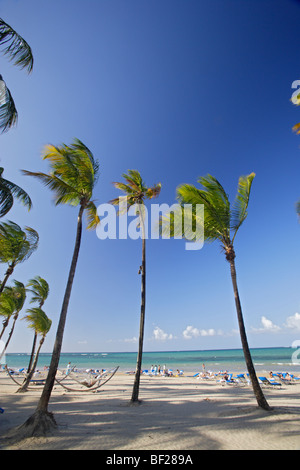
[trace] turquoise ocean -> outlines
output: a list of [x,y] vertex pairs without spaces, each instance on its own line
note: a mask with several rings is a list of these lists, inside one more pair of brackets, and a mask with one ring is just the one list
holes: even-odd
[[[189,374],[201,371],[204,363],[206,369],[215,372],[222,370],[226,370],[234,372],[246,372],[246,367],[242,350],[240,349],[228,349],[226,350],[172,351],[162,352],[143,352],[143,358],[142,369],[149,369],[155,365],[172,369],[173,371],[179,369]],[[82,370],[90,368],[95,369],[108,369],[119,366],[121,372],[134,371],[136,366],[137,352],[102,352],[80,353],[76,353],[62,353],[60,359],[59,368],[63,369],[67,367],[68,362]],[[254,364],[257,371],[265,371],[290,372],[300,374],[300,349],[285,347],[279,347],[277,348],[257,348],[251,349],[251,353]],[[5,361],[8,366],[15,369],[27,367],[29,360],[29,354],[25,353],[7,353]],[[38,364],[37,368],[41,369],[45,366],[49,366],[51,358],[51,353],[40,353]]]

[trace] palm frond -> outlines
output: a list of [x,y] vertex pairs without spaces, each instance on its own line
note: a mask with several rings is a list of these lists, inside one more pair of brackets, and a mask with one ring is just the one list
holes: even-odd
[[26,309],[27,315],[22,319],[28,322],[28,327],[40,334],[45,335],[48,333],[51,327],[52,322],[41,308],[37,307]]
[[77,205],[80,198],[80,194],[76,190],[76,189],[66,183],[56,176],[52,174],[47,174],[40,172],[33,172],[25,170],[22,170],[23,175],[32,176],[40,180],[45,186],[50,188],[54,193],[54,201],[56,205],[63,203],[68,203],[73,205]]
[[138,170],[128,170],[128,171],[127,175],[125,172],[122,176],[126,180],[133,190],[138,191],[144,191],[146,188],[141,176]]
[[242,176],[239,178],[237,194],[231,210],[231,228],[234,232],[233,241],[237,232],[237,231],[247,216],[247,210],[249,202],[251,188],[253,180],[255,176],[255,173],[251,173],[250,175],[246,176]]
[[38,233],[33,229],[27,226],[23,231],[17,223],[9,221],[7,222],[0,223],[0,244],[1,248],[0,253],[0,262],[10,263],[12,262],[16,264],[27,260],[38,247],[39,237]]
[[210,191],[201,190],[192,185],[185,184],[179,186],[177,189],[177,197],[181,205],[190,204],[194,207],[198,204],[204,204],[204,234],[205,240],[211,242],[217,239],[223,243],[226,239],[227,241],[229,236],[228,209],[227,203],[222,205],[218,197],[214,198],[214,193],[210,194]]
[[[126,173],[122,174],[123,177],[127,183],[127,184],[120,182],[113,182],[114,186],[122,191],[126,194],[126,204],[123,204],[122,209],[118,215],[122,215],[125,211],[126,207],[128,210],[132,205],[136,204],[144,204],[144,198],[151,199],[157,197],[160,193],[161,187],[161,183],[157,184],[150,188],[145,185],[140,174],[137,170],[128,170],[127,175]],[[114,205],[119,205],[119,198],[115,198],[109,202]]]
[[2,133],[5,132],[15,125],[16,125],[18,119],[18,115],[16,107],[10,91],[7,87],[1,75],[0,76],[0,128]]
[[147,188],[146,192],[146,196],[148,199],[152,199],[158,197],[160,193],[161,189],[161,183],[158,183],[158,184],[149,188]]
[[14,281],[14,285],[12,288],[12,292],[11,294],[14,299],[15,303],[15,311],[18,312],[22,309],[26,299],[26,289],[23,283],[19,281],[15,280]]
[[100,219],[97,212],[97,208],[93,201],[90,201],[87,205],[85,211],[86,209],[86,214],[88,223],[87,228],[88,230],[95,229],[100,222]]
[[2,182],[0,178],[0,217],[2,217],[7,214],[12,207],[13,205],[14,200],[11,192],[4,184],[3,186]]
[[292,129],[296,134],[300,134],[300,123],[298,123],[292,127]]
[[[0,201],[2,201],[4,199],[8,198],[9,202],[8,205],[10,204],[10,200],[15,198],[19,200],[21,202],[30,210],[32,206],[32,202],[30,197],[25,190],[24,190],[20,187],[14,183],[2,177],[3,172],[3,168],[0,168]],[[10,196],[12,197],[8,197],[8,194],[12,195]],[[1,206],[1,202],[0,202],[0,206]],[[0,211],[0,215],[1,217],[1,213]]]
[[22,69],[26,68],[29,74],[32,70],[34,61],[32,52],[31,48],[25,40],[10,26],[0,18],[0,45],[4,46],[1,51],[6,55],[7,55],[14,65],[18,66]]
[[47,298],[49,294],[49,285],[47,281],[39,276],[37,276],[34,278],[29,280],[27,284],[27,290],[33,294],[32,299],[31,297],[30,303],[36,302],[43,303]]
[[13,314],[15,311],[15,300],[12,294],[12,288],[8,287],[5,287],[0,297],[0,316],[2,316],[6,318],[10,318]]

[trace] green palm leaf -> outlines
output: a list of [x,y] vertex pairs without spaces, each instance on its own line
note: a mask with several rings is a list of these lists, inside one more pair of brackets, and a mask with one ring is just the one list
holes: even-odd
[[6,85],[1,74],[0,76],[0,128],[2,132],[6,132],[10,128],[16,124],[18,119],[18,115],[16,107],[10,91]]
[[0,262],[13,263],[14,265],[27,260],[38,247],[39,237],[37,232],[33,229],[27,226],[23,231],[19,225],[10,221],[8,222],[4,222],[0,224]]
[[239,228],[247,216],[247,210],[249,202],[251,188],[253,180],[255,176],[255,173],[251,173],[250,175],[246,176],[242,176],[239,178],[237,194],[231,211],[231,229],[234,230],[233,241]]
[[14,65],[18,66],[22,69],[27,68],[29,74],[32,70],[34,61],[31,48],[25,40],[10,26],[0,18],[0,45],[3,46],[2,51],[5,55],[7,55]]
[[32,206],[32,202],[30,196],[22,188],[8,180],[3,178],[2,176],[4,169],[0,166],[0,217],[5,216],[11,208],[13,204],[15,198],[21,202],[25,206],[30,210]]
[[49,285],[46,280],[40,277],[41,276],[36,276],[36,277],[28,281],[27,286],[27,290],[33,294],[30,303],[38,302],[39,303],[39,307],[41,307],[47,298],[49,294]]
[[40,172],[34,172],[22,170],[23,174],[36,177],[38,179],[53,192],[55,205],[63,204],[67,204],[75,206],[81,205],[88,211],[87,215],[89,223],[88,228],[95,228],[99,220],[93,204],[89,204],[93,193],[93,190],[98,179],[99,165],[95,160],[90,150],[78,139],[74,139],[73,143],[69,145],[62,144],[61,146],[46,145],[43,152],[43,159],[48,160],[50,164],[51,170],[48,174]]
[[36,307],[25,310],[28,314],[24,317],[23,316],[23,320],[27,321],[28,325],[28,327],[32,329],[37,333],[44,335],[46,335],[49,331],[51,327],[52,323],[52,322],[41,308],[37,307]]

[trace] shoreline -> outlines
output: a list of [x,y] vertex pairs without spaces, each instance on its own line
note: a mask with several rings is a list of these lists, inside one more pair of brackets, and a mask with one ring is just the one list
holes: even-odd
[[300,450],[300,405],[299,401],[300,383],[289,385],[282,385],[279,389],[263,387],[263,391],[269,403],[274,408],[270,413],[258,408],[251,386],[232,386],[219,383],[215,380],[205,380],[185,375],[179,377],[141,376],[140,392],[141,406],[129,406],[134,376],[118,371],[111,380],[96,392],[68,392],[58,385],[54,386],[48,410],[53,412],[58,425],[53,435],[42,438],[31,438],[19,442],[7,441],[4,436],[11,429],[22,424],[34,411],[42,389],[31,388],[26,394],[16,394],[17,386],[4,372],[0,373],[0,407],[4,409],[4,413],[0,415],[0,427],[1,431],[0,450],[136,450],[186,450]]

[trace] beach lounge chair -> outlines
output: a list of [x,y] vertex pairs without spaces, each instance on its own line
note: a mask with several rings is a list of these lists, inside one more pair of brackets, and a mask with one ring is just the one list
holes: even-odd
[[300,377],[296,377],[292,374],[290,374],[292,378],[292,380],[294,383],[299,380],[300,380]]
[[273,387],[273,386],[277,387],[283,385],[279,382],[276,382],[275,379],[268,379],[265,377],[258,377],[262,385],[269,386]]
[[[292,383],[292,379],[288,380],[285,375],[287,374],[278,373],[274,373],[273,376],[276,377],[276,381],[277,380],[281,383],[287,385],[291,385]],[[269,380],[271,380],[270,378]]]

